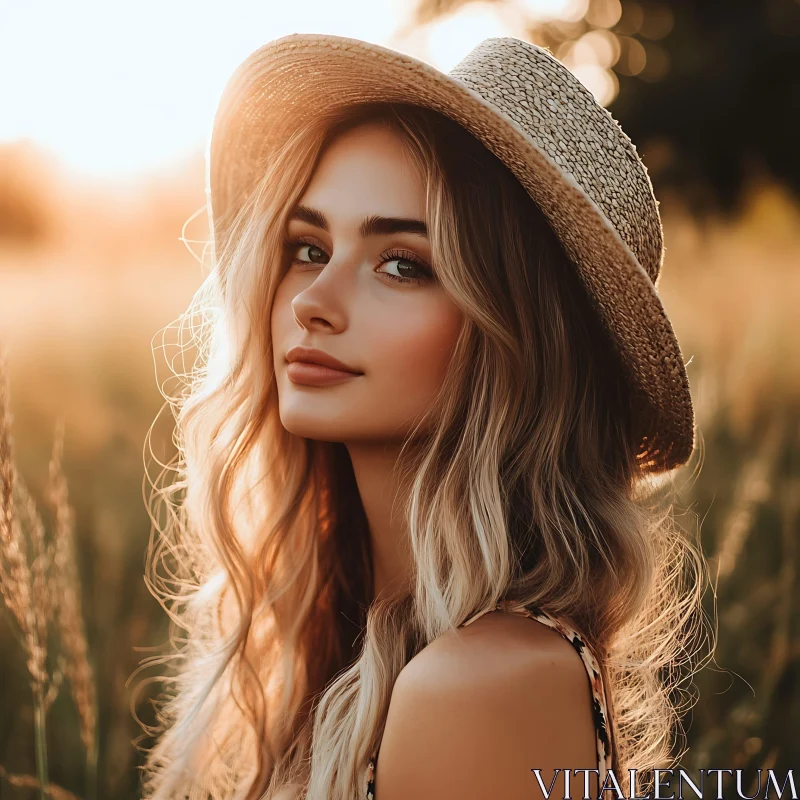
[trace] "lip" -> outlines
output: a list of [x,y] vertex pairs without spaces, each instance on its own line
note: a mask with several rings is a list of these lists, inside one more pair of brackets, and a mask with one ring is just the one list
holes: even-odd
[[287,375],[292,382],[305,385],[318,386],[325,386],[341,383],[364,374],[352,368],[325,352],[315,348],[295,346],[288,350],[286,355],[287,367]]

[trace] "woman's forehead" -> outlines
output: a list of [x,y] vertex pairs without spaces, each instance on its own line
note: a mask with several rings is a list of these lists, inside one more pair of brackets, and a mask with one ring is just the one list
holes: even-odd
[[358,225],[368,215],[424,220],[426,189],[424,182],[413,164],[401,135],[386,126],[371,124],[349,130],[333,138],[322,154],[298,205],[320,210],[329,220],[358,218]]

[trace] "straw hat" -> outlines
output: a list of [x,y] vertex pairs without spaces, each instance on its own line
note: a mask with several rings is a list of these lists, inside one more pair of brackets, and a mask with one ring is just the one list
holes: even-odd
[[637,454],[644,472],[657,473],[685,464],[694,448],[694,417],[687,375],[678,342],[656,291],[663,257],[662,231],[657,205],[647,172],[631,141],[595,98],[557,59],[536,45],[510,37],[485,39],[447,74],[413,57],[361,40],[321,34],[294,34],[271,41],[254,52],[233,73],[220,98],[207,151],[206,193],[214,243],[218,248],[238,207],[271,153],[306,115],[315,115],[343,104],[372,101],[408,102],[433,109],[457,121],[506,164],[542,210],[578,270],[624,364],[645,434]]

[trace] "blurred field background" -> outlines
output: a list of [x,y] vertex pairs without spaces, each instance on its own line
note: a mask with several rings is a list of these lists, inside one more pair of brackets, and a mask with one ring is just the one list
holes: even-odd
[[[757,769],[800,767],[800,622],[797,581],[800,558],[800,324],[800,173],[795,124],[800,117],[800,4],[795,0],[636,2],[632,0],[529,0],[470,3],[454,0],[370,4],[341,0],[334,15],[323,5],[299,19],[238,4],[202,7],[226,18],[216,34],[226,49],[213,74],[216,91],[241,59],[265,40],[296,30],[352,35],[397,47],[448,69],[485,35],[515,35],[550,47],[612,111],[642,152],[661,201],[667,251],[660,291],[682,346],[696,405],[700,437],[699,451],[675,479],[682,489],[677,517],[690,534],[698,528],[716,590],[706,594],[708,613],[718,621],[716,660],[695,678],[697,702],[684,723],[688,731],[684,768],[742,768],[754,781]],[[152,723],[149,700],[156,688],[129,680],[142,657],[166,642],[165,615],[146,589],[142,573],[150,526],[142,497],[144,440],[161,407],[150,340],[184,309],[203,274],[181,235],[199,256],[206,233],[204,207],[202,129],[190,130],[183,152],[135,152],[137,137],[121,141],[93,166],[89,121],[72,120],[70,130],[86,126],[87,149],[72,152],[72,166],[57,150],[57,129],[45,147],[34,136],[0,138],[0,347],[7,353],[16,466],[44,510],[49,465],[58,419],[65,420],[64,469],[75,520],[75,550],[89,658],[96,688],[96,759],[87,759],[77,706],[66,679],[47,714],[48,778],[79,798],[137,798],[140,746],[148,745],[131,711]],[[0,799],[40,795],[19,776],[35,776],[34,708],[24,646],[14,616],[0,603]],[[169,48],[185,33],[179,14],[138,21],[131,38],[151,28],[159,32],[160,78],[188,68]],[[131,114],[152,133],[141,145],[178,140],[179,112],[167,118],[144,104]],[[99,35],[125,49],[126,20],[105,8]],[[162,463],[172,455],[168,414],[153,428],[152,451]],[[1,11],[0,37],[33,43],[35,31]],[[0,92],[26,92],[24,75],[1,61]],[[86,108],[103,105],[103,94],[90,82],[60,100],[67,108],[82,90]],[[195,117],[211,119],[214,105],[200,91],[188,95]],[[127,87],[136,86],[138,65],[128,64]],[[67,36],[85,20],[64,17]]]

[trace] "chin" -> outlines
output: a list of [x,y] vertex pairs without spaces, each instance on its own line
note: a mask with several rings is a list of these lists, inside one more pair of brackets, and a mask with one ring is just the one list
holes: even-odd
[[374,427],[367,426],[363,416],[353,415],[347,417],[335,418],[329,414],[319,414],[297,413],[293,411],[281,414],[281,421],[285,429],[293,435],[311,440],[352,444],[398,443],[402,441],[403,425],[386,427],[386,420],[381,420],[381,425]]
[[306,409],[291,408],[281,409],[280,417],[283,427],[290,433],[296,436],[320,441],[343,442],[353,435],[359,433],[357,420],[351,420],[336,418],[331,414],[330,409],[326,409],[316,412]]
[[282,395],[279,400],[279,414],[282,425],[290,433],[296,436],[321,441],[348,443],[375,443],[379,442],[394,443],[402,441],[411,429],[412,416],[403,409],[392,409],[395,413],[388,414],[384,405],[377,409],[361,407],[353,398],[311,397],[291,393]]

